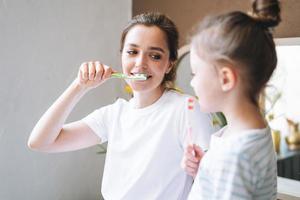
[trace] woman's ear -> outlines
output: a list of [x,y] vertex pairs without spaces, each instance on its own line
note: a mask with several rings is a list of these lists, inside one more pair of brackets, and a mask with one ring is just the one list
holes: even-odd
[[166,74],[167,74],[171,71],[175,64],[175,62],[170,62],[170,63],[165,73]]
[[221,87],[221,89],[225,92],[232,90],[235,86],[237,82],[237,73],[235,69],[231,67],[225,66],[224,66],[219,69],[219,79]]

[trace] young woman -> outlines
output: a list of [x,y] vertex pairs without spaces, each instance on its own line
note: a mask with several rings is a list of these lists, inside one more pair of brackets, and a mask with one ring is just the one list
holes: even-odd
[[[123,73],[129,75],[146,74],[147,80],[140,81],[136,80],[126,80],[133,91],[133,98],[128,101],[120,99],[110,105],[100,108],[81,120],[67,124],[65,122],[71,111],[81,98],[90,90],[97,87],[110,78],[114,70],[108,66],[102,64],[98,61],[83,63],[80,67],[77,78],[75,80],[41,118],[33,130],[29,140],[30,148],[48,152],[55,152],[70,151],[87,147],[108,141],[107,152],[102,184],[102,194],[105,199],[186,199],[193,180],[182,169],[180,165],[187,139],[187,106],[186,95],[179,94],[173,90],[176,73],[175,62],[177,58],[178,38],[178,32],[172,21],[164,15],[156,13],[148,13],[139,15],[132,19],[124,31],[121,38],[121,48]],[[194,132],[203,133],[200,138],[200,146],[206,145],[212,129],[209,116],[205,114],[201,114],[197,106],[194,110],[198,118],[200,126],[194,128]],[[196,159],[196,163],[200,161]]]
[[276,187],[277,180],[276,157],[273,147],[270,130],[260,111],[258,99],[259,95],[269,79],[276,66],[277,60],[274,41],[272,35],[271,28],[277,26],[280,21],[280,9],[278,0],[253,0],[253,11],[251,15],[240,12],[233,12],[206,19],[202,22],[192,40],[191,51],[191,64],[194,75],[191,84],[199,98],[200,109],[206,112],[222,111],[226,116],[228,125],[212,136],[209,150],[203,157],[191,192],[189,196],[189,200],[198,199],[221,199],[225,200],[244,199],[276,199],[277,192]]

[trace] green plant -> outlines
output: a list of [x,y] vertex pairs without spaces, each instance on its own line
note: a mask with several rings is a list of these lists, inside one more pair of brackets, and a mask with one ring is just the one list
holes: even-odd
[[[274,108],[279,99],[282,97],[282,92],[279,91],[279,89],[272,85],[269,85],[267,89],[265,91],[262,98],[263,102],[262,112],[268,122],[270,122],[277,118],[282,116],[283,114],[284,113],[279,113],[279,114],[274,112]],[[268,94],[267,92],[268,89]]]
[[227,121],[223,113],[219,112],[215,113],[212,113],[212,124],[213,126],[217,126],[224,127],[226,124],[227,126]]
[[97,154],[105,154],[107,151],[107,143],[103,143],[105,144],[98,144],[97,147],[98,151],[97,149]]

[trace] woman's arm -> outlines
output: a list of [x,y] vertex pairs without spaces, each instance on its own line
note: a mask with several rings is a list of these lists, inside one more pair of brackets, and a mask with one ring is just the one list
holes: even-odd
[[80,67],[77,78],[43,115],[34,128],[28,141],[28,145],[31,149],[48,152],[54,152],[69,151],[88,147],[96,144],[100,142],[100,138],[85,124],[81,121],[65,124],[66,119],[79,101],[89,90],[102,84],[105,80],[111,76],[112,69],[97,62],[90,62],[88,63],[83,63]]

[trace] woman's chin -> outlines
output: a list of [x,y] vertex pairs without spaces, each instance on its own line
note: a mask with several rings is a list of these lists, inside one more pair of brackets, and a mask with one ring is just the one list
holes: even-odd
[[148,90],[151,88],[147,85],[139,84],[133,83],[135,84],[130,84],[130,86],[134,92],[143,92]]
[[152,92],[157,90],[161,90],[162,89],[158,86],[156,87],[152,85],[135,84],[134,84],[131,84],[130,86],[134,92],[141,93],[148,92]]
[[128,83],[127,84],[134,90],[141,90],[146,89],[150,87],[151,87],[148,80],[130,80],[126,82]]

